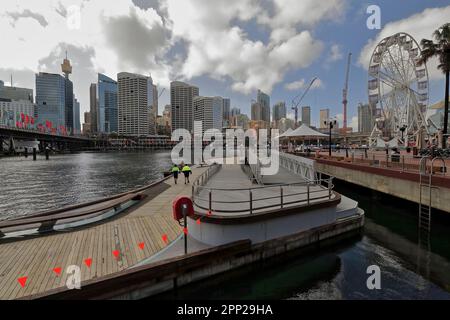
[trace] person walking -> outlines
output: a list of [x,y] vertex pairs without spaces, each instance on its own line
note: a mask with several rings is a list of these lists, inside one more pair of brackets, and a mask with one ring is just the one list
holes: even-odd
[[185,184],[190,183],[189,179],[189,175],[192,174],[191,168],[187,165],[185,165],[182,167],[182,171],[184,175],[185,179]]
[[175,184],[177,184],[178,175],[180,170],[178,166],[175,164],[173,164],[171,171],[173,175]]

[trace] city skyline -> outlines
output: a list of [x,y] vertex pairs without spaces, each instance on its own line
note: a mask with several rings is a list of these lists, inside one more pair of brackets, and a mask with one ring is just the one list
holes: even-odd
[[[351,67],[349,91],[349,125],[355,125],[358,103],[367,103],[367,66],[371,51],[378,40],[401,30],[409,33],[419,41],[424,37],[430,38],[433,30],[443,23],[450,13],[450,6],[443,6],[442,1],[424,1],[411,0],[407,8],[389,1],[378,1],[382,16],[381,30],[370,30],[366,28],[367,5],[345,0],[330,1],[323,5],[321,10],[313,10],[306,15],[310,1],[294,2],[296,17],[289,16],[277,0],[254,4],[251,0],[228,4],[229,10],[224,10],[226,2],[218,1],[215,9],[207,5],[199,11],[218,15],[218,21],[213,25],[200,13],[198,17],[182,14],[195,8],[195,1],[176,2],[172,1],[124,1],[113,8],[104,9],[100,0],[95,3],[87,3],[81,12],[80,28],[68,29],[67,24],[67,6],[53,7],[30,1],[13,1],[6,3],[0,10],[0,25],[11,48],[0,53],[0,79],[7,84],[12,73],[15,85],[34,89],[33,74],[40,72],[57,72],[66,51],[74,64],[74,92],[81,104],[81,114],[89,110],[89,84],[94,82],[97,72],[113,77],[121,71],[134,72],[151,76],[160,89],[167,88],[161,99],[161,107],[170,102],[168,88],[171,80],[182,80],[202,88],[203,94],[210,96],[225,96],[231,98],[232,107],[239,107],[244,114],[250,114],[250,102],[259,88],[269,94],[272,101],[285,101],[291,119],[290,100],[301,91],[312,77],[317,76],[319,80],[302,104],[311,106],[312,125],[319,123],[319,109],[328,108],[340,121],[342,110],[341,98],[345,69],[344,58],[349,50],[355,55]],[[246,54],[251,53],[248,60],[238,60],[226,51],[215,53],[213,44],[220,40],[216,33],[223,31],[227,38],[240,29],[244,34],[236,34],[236,42],[230,43],[231,48],[242,48]],[[442,77],[432,60],[428,68],[430,73],[430,103],[442,100]],[[295,49],[282,59],[286,64],[272,58],[281,52],[274,50],[282,46]],[[126,36],[131,25],[152,41]],[[38,44],[28,37],[31,29],[36,36],[32,38],[41,39],[40,34],[46,34],[45,40]],[[92,25],[87,26],[85,14],[89,16]],[[357,29],[358,33],[349,38],[348,34]],[[205,50],[199,55],[202,44]]]

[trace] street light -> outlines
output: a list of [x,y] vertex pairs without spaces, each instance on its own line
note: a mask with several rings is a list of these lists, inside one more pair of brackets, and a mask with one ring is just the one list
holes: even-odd
[[328,120],[324,121],[324,125],[328,127],[329,131],[329,155],[331,158],[331,136],[332,130],[337,123],[337,121],[335,120]]

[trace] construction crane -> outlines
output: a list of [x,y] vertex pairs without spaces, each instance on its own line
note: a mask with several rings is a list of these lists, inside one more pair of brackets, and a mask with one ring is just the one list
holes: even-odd
[[347,65],[346,70],[345,82],[343,92],[343,102],[342,100],[343,106],[343,129],[344,135],[347,131],[347,107],[348,99],[347,101],[348,89],[348,85],[350,68],[351,60],[352,53],[350,52],[348,55]]
[[[295,126],[297,126],[298,122],[298,107],[314,83],[317,79],[317,77],[314,77],[311,81],[308,86],[304,92],[301,96],[300,95],[300,94],[295,97],[292,101],[292,109],[295,113]],[[299,99],[299,95],[301,97]]]

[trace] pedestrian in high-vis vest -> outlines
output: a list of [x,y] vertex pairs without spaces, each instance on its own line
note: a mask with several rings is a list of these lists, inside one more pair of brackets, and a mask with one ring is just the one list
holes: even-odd
[[178,166],[175,164],[173,164],[171,171],[173,175],[175,184],[177,184],[178,175],[180,170]]
[[191,168],[187,165],[185,165],[182,167],[182,171],[184,175],[185,179],[185,184],[190,183],[189,178],[190,174],[192,174]]

